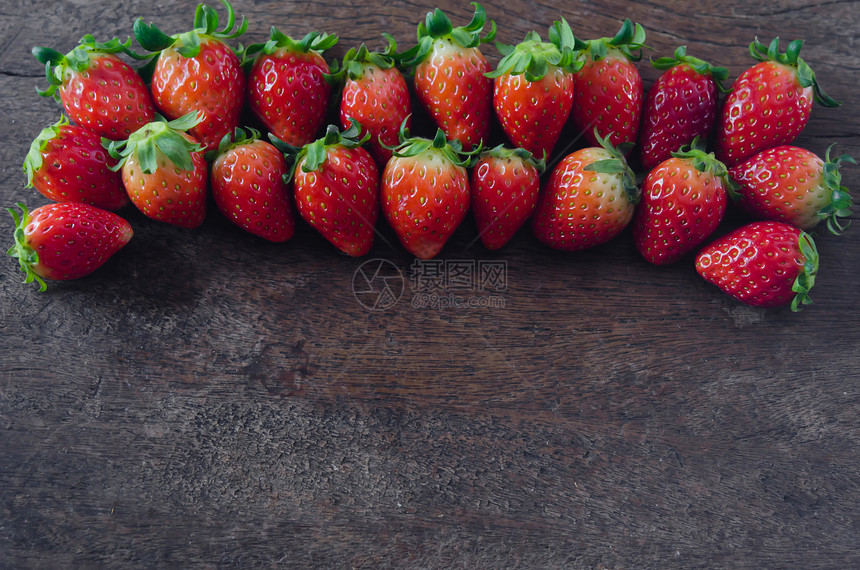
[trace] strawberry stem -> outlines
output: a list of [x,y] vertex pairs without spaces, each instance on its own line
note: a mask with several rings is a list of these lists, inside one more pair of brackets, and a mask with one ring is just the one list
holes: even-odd
[[39,292],[45,291],[47,287],[45,281],[38,275],[34,272],[33,267],[39,263],[39,257],[37,252],[31,247],[27,243],[24,229],[30,220],[29,211],[23,203],[17,203],[16,205],[21,211],[21,215],[11,208],[7,208],[13,219],[15,226],[13,232],[14,242],[7,252],[8,255],[18,259],[21,269],[26,275],[24,283],[28,284],[36,281],[39,285]]
[[808,294],[814,285],[819,265],[819,255],[814,241],[810,235],[801,231],[798,244],[800,251],[804,258],[804,264],[793,285],[792,289],[796,294],[791,303],[791,310],[794,312],[801,310],[803,305],[807,305],[813,303]]

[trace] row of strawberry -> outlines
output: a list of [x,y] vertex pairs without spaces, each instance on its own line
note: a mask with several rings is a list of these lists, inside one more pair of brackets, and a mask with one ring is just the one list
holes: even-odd
[[[247,20],[238,25],[226,1],[229,19],[222,31],[215,10],[199,5],[193,31],[171,37],[138,19],[133,29],[140,45],[158,56],[150,57],[151,87],[115,54],[138,55],[117,40],[100,45],[89,35],[67,56],[41,47],[33,52],[45,64],[51,85],[44,95],[56,95],[79,128],[60,121],[37,138],[25,164],[31,183],[51,199],[94,202],[93,189],[112,198],[97,205],[114,210],[131,200],[148,216],[188,228],[203,222],[207,181],[203,150],[209,150],[212,195],[221,212],[241,226],[272,241],[286,241],[294,231],[293,199],[301,216],[347,254],[362,255],[370,249],[379,206],[407,249],[420,258],[434,257],[471,207],[486,247],[500,248],[530,216],[537,238],[558,249],[576,250],[608,241],[630,222],[640,194],[626,159],[629,149],[623,141],[642,139],[642,165],[653,168],[645,181],[633,231],[638,249],[653,263],[672,263],[702,243],[723,219],[730,182],[725,165],[697,143],[718,123],[716,154],[747,174],[743,204],[760,217],[786,219],[807,230],[824,217],[834,229],[851,204],[838,179],[838,164],[792,147],[760,152],[792,141],[808,120],[813,98],[828,106],[836,103],[822,92],[794,42],[780,55],[776,39],[767,47],[754,41],[750,52],[762,61],[735,81],[718,122],[717,94],[726,71],[686,55],[683,48],[654,64],[665,71],[649,92],[639,135],[642,83],[633,61],[644,44],[644,29],[626,19],[616,36],[582,43],[563,20],[553,23],[546,43],[533,31],[516,47],[500,47],[504,56],[493,72],[478,48],[495,36],[495,26],[482,38],[486,15],[479,4],[469,25],[455,29],[442,11],[431,12],[419,27],[417,45],[399,54],[390,35],[386,51],[352,50],[332,70],[319,52],[335,45],[336,37],[312,32],[297,42],[273,28],[269,41],[236,53],[224,42],[245,32]],[[813,175],[790,186],[798,203],[818,194],[800,215],[774,205],[773,189],[756,182],[775,165],[790,173],[785,153]],[[808,235],[796,231],[793,259],[779,286],[765,279],[768,291],[742,299],[757,304],[782,304],[804,265],[810,273]],[[570,154],[554,169],[538,199],[541,156],[549,156],[569,115],[593,146]],[[408,137],[411,112],[403,68],[414,71],[414,90],[440,129],[434,140]],[[33,224],[22,221],[16,254],[28,271],[28,279],[67,278],[77,272],[49,272],[32,262]],[[324,138],[313,141],[325,120],[332,82],[341,82],[340,113],[344,133],[330,125]],[[269,132],[274,146],[238,128],[246,94],[249,106]],[[478,155],[494,114],[516,151],[500,147]],[[56,157],[74,147],[86,149],[73,172],[51,173],[41,165],[64,163]],[[705,277],[717,281],[712,265],[708,276],[702,254],[696,264]],[[781,128],[754,128],[764,120]],[[174,121],[153,120],[158,110]],[[253,56],[246,76],[241,60]],[[78,177],[87,183],[77,188],[68,181]],[[672,183],[674,175],[694,182]],[[750,98],[755,89],[769,97]],[[473,165],[471,184],[465,166]]]

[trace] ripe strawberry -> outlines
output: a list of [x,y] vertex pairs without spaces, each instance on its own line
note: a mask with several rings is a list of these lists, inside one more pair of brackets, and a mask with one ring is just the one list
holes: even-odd
[[388,49],[383,53],[369,51],[364,44],[357,50],[351,49],[346,53],[339,71],[333,75],[344,80],[340,106],[340,120],[342,129],[348,129],[353,119],[369,132],[368,149],[381,169],[392,155],[390,148],[398,145],[400,125],[405,121],[408,129],[411,122],[411,103],[409,90],[403,75],[395,66],[394,52],[397,45],[391,36],[387,35]]
[[221,213],[239,227],[253,234],[273,242],[285,242],[293,236],[295,231],[295,215],[289,188],[283,177],[290,171],[283,154],[275,146],[258,138],[260,133],[251,129],[249,134],[239,127],[232,136],[226,135],[216,151],[206,155],[211,161],[210,183],[215,204]]
[[216,150],[222,138],[238,127],[246,96],[246,80],[240,57],[244,57],[241,49],[237,55],[224,41],[242,36],[248,26],[248,20],[243,18],[241,24],[234,30],[235,14],[229,2],[222,0],[228,12],[228,21],[223,30],[216,30],[220,20],[214,9],[202,4],[197,6],[193,30],[170,37],[152,24],[146,25],[141,18],[134,22],[134,33],[141,46],[146,50],[158,53],[152,75],[151,88],[155,103],[168,119],[176,119],[191,112],[200,112],[201,122],[190,129],[189,133],[209,150]]
[[39,207],[30,212],[24,204],[18,203],[21,216],[13,209],[8,209],[16,226],[14,232],[15,243],[6,253],[17,259],[26,276],[24,283],[38,282],[41,292],[47,288],[44,279],[65,280],[81,278],[95,271],[131,239],[133,232],[131,226],[122,218],[114,213],[81,203],[54,203]]
[[581,52],[583,67],[574,74],[574,97],[572,115],[574,123],[592,145],[600,145],[594,133],[609,137],[609,142],[616,146],[624,142],[636,142],[639,128],[643,94],[643,89],[641,77],[633,62],[641,59],[641,52],[645,39],[645,32],[642,26],[626,19],[614,37],[586,41]]
[[414,84],[417,97],[430,113],[438,127],[442,129],[449,140],[458,140],[464,148],[474,148],[488,139],[491,125],[492,107],[492,81],[484,75],[492,70],[480,49],[480,44],[492,41],[496,33],[495,23],[490,21],[491,29],[484,38],[480,36],[486,21],[486,12],[480,4],[474,2],[475,12],[470,23],[463,27],[454,28],[449,18],[439,8],[427,14],[424,22],[418,25],[418,44],[411,50],[402,54],[406,66],[414,69]]
[[649,90],[644,102],[640,138],[642,166],[647,170],[651,170],[683,146],[691,144],[695,138],[707,139],[714,126],[718,107],[719,92],[723,90],[722,83],[728,77],[728,69],[721,67],[715,67],[700,59],[686,55],[686,46],[679,46],[672,57],[659,58],[651,62],[654,67],[664,71]]
[[103,147],[99,135],[83,127],[69,124],[66,117],[62,117],[57,123],[42,130],[32,143],[23,167],[28,179],[28,187],[33,186],[43,195],[53,201],[86,203],[107,210],[117,210],[128,204],[129,200],[119,174],[111,169],[116,163]]
[[696,270],[701,276],[741,302],[757,307],[775,307],[791,303],[791,311],[798,311],[802,305],[811,303],[808,294],[813,285],[818,268],[818,253],[811,237],[799,229],[781,222],[761,221],[744,226],[718,239],[700,251],[695,260]]
[[114,39],[106,43],[97,43],[92,36],[86,35],[80,41],[80,45],[64,56],[51,48],[35,47],[32,51],[35,58],[46,66],[46,75],[50,85],[46,90],[38,92],[43,96],[52,96],[61,103],[69,117],[76,123],[112,140],[122,140],[154,118],[155,108],[150,92],[137,72],[116,55],[121,52],[136,58],[141,58],[129,48],[130,40],[124,43]]
[[430,259],[436,256],[465,217],[469,207],[469,181],[466,169],[469,159],[460,157],[460,141],[447,142],[444,131],[439,128],[433,140],[417,137],[409,138],[405,130],[401,132],[401,143],[386,166],[382,175],[381,198],[383,214],[407,250],[420,259]]
[[205,217],[205,205],[208,172],[201,145],[185,131],[196,124],[197,118],[190,114],[170,122],[155,121],[134,132],[126,141],[114,141],[108,147],[109,154],[120,161],[115,168],[121,169],[123,183],[132,202],[148,217],[184,228],[195,228],[201,225]]
[[478,228],[481,241],[490,250],[497,250],[507,243],[532,214],[536,206],[540,187],[539,175],[545,168],[545,163],[541,160],[535,160],[529,152],[520,148],[512,150],[499,146],[483,153],[473,167],[471,177],[471,206]]
[[802,40],[791,41],[784,54],[779,53],[778,46],[779,39],[775,38],[767,47],[755,40],[750,46],[750,55],[761,62],[744,71],[736,80],[723,106],[718,123],[715,152],[718,159],[730,167],[761,151],[792,142],[802,130],[808,121],[814,101],[826,107],[834,107],[840,105],[822,91],[811,68],[799,55],[803,44]]
[[796,147],[784,145],[758,153],[730,170],[730,175],[739,184],[737,204],[747,212],[760,219],[786,222],[804,230],[810,230],[824,219],[833,234],[840,234],[845,228],[839,218],[851,216],[852,199],[846,188],[841,185],[840,164],[856,162],[846,154],[831,161],[829,147],[823,161],[811,151]]
[[313,141],[325,121],[331,90],[325,76],[331,71],[320,52],[332,47],[339,41],[336,36],[312,32],[299,41],[295,41],[273,27],[271,31],[270,40],[264,44],[255,44],[247,47],[247,54],[256,56],[248,78],[248,100],[251,109],[269,131],[278,138],[295,147],[301,147]]
[[646,176],[641,189],[641,202],[634,215],[633,232],[635,246],[645,259],[654,264],[662,265],[674,263],[698,246],[714,232],[722,220],[726,210],[727,202],[728,173],[724,165],[715,159],[713,154],[706,154],[696,138],[693,144],[683,148],[661,163]]
[[494,90],[493,103],[496,115],[507,137],[513,144],[544,160],[548,159],[570,114],[573,100],[573,72],[581,68],[581,62],[575,61],[575,50],[577,43],[567,22],[563,19],[554,23],[549,32],[549,42],[542,42],[538,33],[530,32],[521,43],[513,47],[499,46],[504,56],[494,71],[487,76],[494,79]]
[[340,250],[349,255],[356,257],[367,254],[372,246],[379,209],[379,171],[373,157],[359,145],[367,140],[368,134],[359,140],[360,126],[354,123],[343,134],[333,125],[328,128],[325,136],[301,149],[295,157],[294,170],[294,191],[297,208],[303,219]]
[[554,169],[541,194],[532,221],[532,229],[538,239],[553,248],[566,251],[576,251],[592,247],[607,242],[623,230],[632,219],[635,205],[639,200],[639,191],[636,186],[634,174],[627,164],[625,158],[626,144],[617,149],[607,139],[596,134],[601,146],[580,149],[565,157]]

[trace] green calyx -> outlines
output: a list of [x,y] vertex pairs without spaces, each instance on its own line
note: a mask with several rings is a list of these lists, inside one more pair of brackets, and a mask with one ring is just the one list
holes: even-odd
[[819,265],[819,255],[815,244],[811,236],[805,232],[800,231],[799,240],[799,249],[805,260],[803,266],[794,283],[792,289],[796,294],[791,303],[791,310],[794,312],[801,310],[803,305],[807,305],[813,303],[808,295],[814,284]]
[[419,23],[417,33],[417,45],[399,55],[406,67],[413,67],[425,59],[433,49],[434,43],[438,40],[450,40],[464,48],[476,48],[482,44],[492,42],[495,38],[497,31],[495,22],[490,19],[490,29],[483,37],[481,34],[487,21],[486,10],[477,2],[471,2],[475,9],[472,20],[466,26],[454,27],[447,15],[438,8],[432,12],[428,12],[424,22]]
[[624,142],[614,147],[610,141],[611,132],[605,138],[601,136],[595,127],[595,136],[600,146],[610,154],[611,158],[595,161],[587,166],[582,170],[593,172],[608,174],[620,175],[624,189],[631,204],[637,204],[641,197],[641,192],[636,183],[636,177],[625,157],[635,144],[631,142]]
[[44,47],[34,47],[31,51],[32,55],[41,63],[45,65],[45,72],[49,85],[46,90],[36,89],[41,96],[59,98],[57,91],[71,73],[79,73],[85,71],[89,68],[92,57],[104,54],[114,54],[123,53],[137,60],[148,59],[150,55],[142,55],[135,52],[131,49],[131,38],[121,43],[117,37],[105,42],[96,42],[92,35],[87,34],[80,39],[79,45],[65,55],[53,49]]
[[524,162],[534,167],[541,175],[546,169],[546,162],[542,159],[538,159],[530,152],[522,148],[507,148],[502,144],[490,149],[485,149],[477,158],[482,159],[488,157],[503,159],[513,158]]
[[408,120],[408,116],[401,124],[399,135],[399,144],[392,147],[382,144],[386,148],[392,151],[395,157],[415,157],[433,149],[441,153],[448,160],[456,166],[468,168],[476,161],[483,149],[481,142],[471,152],[464,152],[459,140],[448,141],[443,130],[438,128],[433,139],[411,136],[406,125]]
[[[221,0],[227,11],[227,22],[222,29],[218,30],[220,19],[215,9],[203,4],[197,6],[192,30],[171,36],[166,34],[153,24],[146,24],[140,17],[134,22],[133,31],[138,43],[145,49],[151,52],[159,52],[170,47],[175,47],[176,51],[184,57],[194,57],[199,54],[203,38],[213,38],[224,41],[237,38],[246,32],[249,25],[247,18],[243,17],[241,22],[237,25],[235,13],[231,4],[226,0]],[[242,57],[244,50],[240,49],[236,54]]]
[[37,252],[31,247],[27,243],[24,229],[29,222],[29,211],[23,203],[17,203],[16,205],[21,211],[20,217],[16,211],[11,208],[7,208],[13,219],[15,226],[13,231],[14,243],[7,252],[8,255],[18,259],[21,269],[26,275],[24,283],[28,284],[35,281],[39,284],[39,291],[41,292],[47,289],[45,281],[38,275],[34,272],[33,267],[39,263],[39,257]]
[[206,161],[211,162],[221,155],[236,147],[253,142],[260,139],[260,132],[250,127],[247,128],[237,127],[231,132],[229,132],[222,137],[217,148],[206,152],[204,156]]
[[603,59],[612,51],[622,53],[629,61],[639,61],[642,57],[641,50],[646,47],[644,43],[646,34],[644,28],[639,24],[633,22],[629,19],[625,19],[615,36],[596,39],[583,42],[582,53],[589,53],[594,61],[599,61]]
[[718,160],[713,152],[706,152],[705,147],[705,143],[698,136],[688,145],[682,146],[679,150],[671,153],[671,156],[689,161],[698,171],[711,173],[714,177],[719,178],[723,181],[724,186],[730,193],[734,191],[734,184],[729,175],[728,169],[724,163]]
[[750,56],[759,61],[771,61],[795,68],[798,82],[804,88],[812,86],[815,101],[826,107],[835,107],[841,104],[830,97],[822,90],[811,67],[799,56],[804,42],[798,39],[790,42],[787,47],[785,53],[779,53],[779,38],[774,38],[769,45],[765,46],[756,39],[750,45],[749,50]]
[[855,160],[849,155],[842,155],[832,160],[830,154],[833,144],[826,151],[823,170],[823,185],[832,192],[830,202],[818,212],[819,219],[825,220],[829,231],[835,235],[839,235],[846,230],[850,222],[843,223],[841,218],[848,218],[852,213],[853,201],[848,189],[841,184],[841,174],[839,170],[841,165],[847,163],[856,164]]
[[32,187],[33,178],[36,172],[42,167],[43,161],[42,152],[45,148],[47,144],[57,136],[61,127],[69,124],[69,120],[65,116],[61,116],[58,122],[48,127],[44,128],[32,142],[29,150],[23,164],[23,170],[27,177],[27,188]]
[[330,66],[331,70],[327,77],[330,83],[342,83],[344,79],[357,80],[362,77],[367,66],[371,66],[381,69],[390,69],[396,66],[400,57],[396,50],[397,46],[395,38],[389,34],[382,33],[388,45],[383,52],[369,50],[363,42],[358,49],[351,48],[347,51],[339,65],[336,59]]
[[135,155],[144,174],[153,174],[158,168],[160,159],[165,158],[179,169],[187,171],[194,168],[192,153],[202,150],[205,146],[188,141],[181,133],[197,125],[201,119],[197,112],[191,112],[175,120],[169,122],[159,115],[156,120],[145,125],[136,131],[125,141],[113,141],[103,138],[102,143],[112,157],[118,161],[112,170],[119,171],[130,156]]
[[253,44],[248,46],[245,53],[249,57],[262,53],[263,54],[270,55],[278,50],[284,49],[295,52],[303,53],[307,53],[311,51],[322,52],[331,48],[337,44],[338,40],[337,36],[315,31],[307,33],[301,40],[296,40],[288,36],[272,25],[270,32],[270,39],[264,43]]
[[652,65],[659,70],[664,71],[679,65],[686,65],[699,74],[709,76],[714,80],[719,90],[724,93],[728,91],[723,84],[728,78],[728,68],[722,67],[714,66],[708,62],[686,54],[686,46],[679,46],[675,51],[672,57],[661,57],[651,61]]
[[572,73],[578,71],[583,66],[583,62],[578,60],[578,51],[584,44],[575,38],[569,25],[563,17],[561,21],[555,21],[549,30],[548,42],[543,42],[536,32],[529,32],[521,43],[515,46],[508,46],[497,43],[497,47],[503,55],[495,70],[485,75],[493,79],[505,74],[516,75],[524,75],[527,81],[532,82],[542,79],[549,70],[550,65]]
[[336,146],[354,148],[364,145],[370,138],[370,132],[365,130],[362,136],[362,126],[355,120],[350,118],[350,127],[341,132],[336,125],[329,125],[324,136],[300,148],[295,147],[279,139],[270,133],[269,137],[272,142],[284,155],[290,165],[290,170],[283,176],[285,183],[289,183],[293,178],[298,164],[302,163],[301,170],[306,173],[316,172],[327,160],[329,148]]

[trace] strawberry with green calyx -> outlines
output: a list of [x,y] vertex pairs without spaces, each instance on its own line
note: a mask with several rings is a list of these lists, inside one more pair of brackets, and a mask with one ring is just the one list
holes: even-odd
[[266,43],[250,45],[245,52],[250,56],[255,56],[248,78],[248,102],[252,111],[269,131],[279,139],[293,146],[301,147],[314,140],[325,121],[331,93],[331,86],[326,78],[331,71],[321,53],[337,44],[337,36],[312,31],[300,40],[294,40],[272,26],[269,39]]
[[537,202],[540,189],[540,175],[545,169],[545,161],[535,159],[531,153],[521,148],[510,149],[500,145],[481,154],[471,171],[471,205],[482,243],[490,250],[496,250],[505,245],[534,212]]
[[124,141],[103,141],[111,156],[119,161],[114,168],[121,171],[124,186],[133,204],[148,217],[184,228],[192,229],[201,225],[205,217],[205,206],[208,172],[202,145],[185,131],[196,125],[200,119],[193,112],[180,118],[169,122],[157,120],[143,126]]
[[639,202],[640,192],[636,185],[635,175],[626,162],[625,156],[633,143],[625,143],[616,147],[609,142],[609,136],[603,137],[596,133],[600,146],[581,149],[566,156],[553,170],[539,198],[537,207],[531,222],[533,233],[538,239],[552,248],[564,251],[578,251],[605,243],[620,233],[632,221],[635,205]]
[[26,275],[24,283],[38,282],[40,291],[47,289],[44,279],[59,280],[77,279],[92,273],[129,242],[133,234],[131,226],[121,217],[111,212],[86,204],[69,202],[49,204],[29,211],[23,203],[16,204],[22,215],[12,209],[7,209],[12,216],[15,224],[14,235],[15,243],[6,253],[17,260]]
[[290,170],[282,152],[271,143],[259,139],[259,131],[236,128],[234,132],[224,136],[217,150],[206,153],[206,158],[211,164],[210,185],[213,198],[219,211],[237,226],[264,239],[278,243],[288,241],[295,233],[295,214],[288,183],[284,179]]
[[554,23],[549,31],[548,42],[543,42],[537,32],[529,32],[521,43],[515,46],[497,46],[504,55],[495,70],[486,75],[494,80],[493,104],[496,115],[507,137],[512,143],[545,160],[549,157],[569,116],[573,101],[573,74],[583,66],[576,58],[578,44],[567,22],[563,19]]
[[61,103],[69,117],[76,123],[112,140],[123,140],[140,127],[154,119],[155,107],[149,90],[136,70],[119,58],[118,54],[122,53],[136,59],[143,59],[147,57],[135,53],[130,47],[131,40],[122,43],[116,38],[104,43],[99,43],[90,35],[86,35],[72,51],[64,55],[50,48],[36,47],[32,50],[34,57],[45,65],[49,85],[47,89],[38,91],[41,96],[52,96]]
[[100,135],[79,125],[70,125],[64,115],[57,123],[42,130],[32,143],[23,165],[28,181],[28,187],[33,187],[46,197],[56,202],[72,202],[85,203],[107,210],[117,210],[127,205],[129,200],[120,175],[111,169],[117,162],[103,148]]
[[195,13],[193,29],[185,33],[169,36],[152,24],[147,24],[141,19],[134,21],[134,33],[142,48],[158,54],[153,60],[151,88],[155,104],[168,119],[176,119],[191,112],[200,112],[201,122],[188,131],[209,150],[215,149],[223,137],[238,127],[246,96],[246,80],[243,68],[244,50],[233,51],[225,42],[239,37],[247,30],[248,21],[245,17],[237,27],[233,8],[227,0],[221,0],[227,11],[227,22],[223,29],[218,30],[219,18],[215,10],[203,4],[198,5]]
[[614,145],[629,141],[636,141],[640,122],[643,94],[642,79],[633,62],[641,60],[641,50],[644,46],[645,32],[642,26],[626,18],[615,37],[585,41],[579,55],[584,66],[574,74],[574,98],[572,118],[577,127],[592,145],[599,145],[594,133],[610,137],[609,141]]
[[480,147],[464,154],[458,140],[448,141],[443,130],[439,128],[433,140],[419,137],[411,137],[406,129],[401,128],[400,144],[387,164],[382,175],[381,200],[383,213],[405,248],[412,254],[421,259],[430,259],[436,256],[466,216],[470,202],[469,178],[466,169],[474,155],[480,152]]
[[808,150],[793,146],[783,145],[756,154],[730,170],[731,177],[738,185],[736,202],[743,210],[759,219],[785,222],[804,230],[811,230],[823,220],[833,234],[841,234],[848,226],[840,220],[851,215],[852,197],[841,182],[840,166],[847,163],[857,164],[851,156],[843,155],[831,160],[830,154],[833,144],[827,149],[824,160]]
[[424,22],[418,25],[418,45],[401,55],[405,66],[414,70],[414,86],[418,98],[430,113],[438,128],[442,129],[449,140],[458,140],[463,148],[474,148],[489,138],[492,116],[492,81],[484,75],[492,69],[478,46],[493,40],[496,34],[495,22],[490,21],[491,30],[484,36],[480,37],[487,20],[485,11],[480,4],[473,2],[475,10],[472,20],[468,25],[455,28],[448,17],[439,8],[427,14]]
[[776,37],[767,47],[756,40],[750,44],[749,54],[759,62],[742,73],[733,84],[724,104],[718,122],[715,153],[727,166],[732,167],[753,155],[769,148],[791,143],[803,129],[809,120],[814,102],[826,107],[835,107],[840,104],[823,92],[811,68],[799,55],[803,45],[803,40],[795,40],[789,43],[784,54],[779,52],[779,41]]
[[398,145],[399,129],[405,119],[409,127],[411,116],[411,103],[409,90],[405,79],[397,66],[396,42],[392,36],[383,34],[389,44],[384,52],[370,51],[363,43],[358,50],[352,48],[346,53],[340,65],[332,64],[332,79],[343,83],[339,114],[342,129],[349,129],[352,120],[360,123],[370,136],[367,147],[382,169],[392,154],[390,147]]
[[674,263],[696,248],[716,230],[725,215],[730,183],[725,165],[715,159],[713,153],[707,153],[697,137],[690,146],[682,148],[649,172],[642,185],[641,192],[641,201],[634,215],[633,230],[634,244],[642,256],[651,263],[662,265]]
[[649,90],[644,102],[640,135],[640,148],[643,167],[647,170],[651,170],[663,161],[669,159],[674,151],[692,143],[695,138],[707,139],[714,126],[718,109],[720,92],[725,92],[722,83],[728,78],[728,70],[723,67],[716,67],[703,60],[687,55],[685,46],[679,46],[672,57],[661,57],[652,61],[652,65],[663,72]]
[[379,170],[370,153],[360,146],[369,139],[369,133],[361,134],[361,126],[353,121],[350,127],[341,133],[335,125],[329,126],[324,137],[293,151],[293,168],[287,179],[292,175],[296,206],[302,218],[342,252],[355,257],[367,254],[372,246],[379,209]]
[[797,311],[810,302],[809,293],[814,284],[819,264],[819,257],[813,238],[798,228],[781,222],[763,221],[752,223],[737,229],[711,243],[697,254],[695,264],[697,272],[705,279],[736,299],[748,305],[760,307],[776,307],[791,303],[791,311]]

